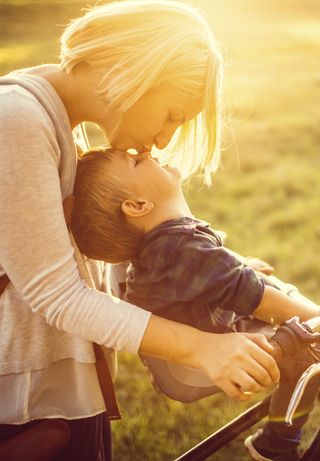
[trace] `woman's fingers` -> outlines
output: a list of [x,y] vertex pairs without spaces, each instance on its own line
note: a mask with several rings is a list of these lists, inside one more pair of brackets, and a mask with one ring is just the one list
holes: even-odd
[[238,364],[234,370],[231,370],[230,376],[232,377],[233,382],[237,384],[241,389],[255,393],[260,392],[264,388],[270,388],[277,382],[272,378],[273,363],[274,361],[271,356],[262,350],[253,343],[253,347],[250,351],[249,355],[244,355],[238,358]]
[[239,386],[231,381],[227,382],[226,381],[224,388],[221,387],[225,394],[229,396],[231,398],[235,400],[241,401],[245,401],[249,400],[252,396],[254,394],[244,393],[243,391]]
[[268,340],[263,334],[255,333],[243,333],[246,337],[252,341],[265,351],[269,353],[270,354],[272,354],[273,348],[273,347]]
[[247,371],[243,370],[239,370],[239,372],[237,378],[237,383],[242,393],[248,393],[244,395],[247,395],[261,392],[264,387],[263,385],[258,383],[257,380],[252,377]]
[[272,350],[269,345],[265,345],[264,341],[256,335],[237,333],[229,333],[220,335],[214,353],[215,357],[211,363],[215,364],[214,368],[204,367],[215,384],[221,388],[226,394],[235,399],[240,400],[248,400],[250,393],[255,393],[260,392],[262,388],[273,386],[278,380],[279,373],[276,362],[269,353],[265,349],[260,347],[258,343],[263,344],[266,349]]
[[253,341],[257,347],[252,350],[254,359],[259,362],[260,365],[266,370],[267,370],[273,383],[277,383],[280,378],[280,373],[277,364],[275,360],[272,356],[273,347],[265,337],[265,336],[258,334],[246,334],[249,340]]
[[[272,387],[276,383],[272,379],[267,369],[262,365],[260,361],[255,359],[256,358],[251,357],[251,361],[249,358],[244,364],[243,369],[248,377],[250,377],[256,384],[259,389]],[[241,387],[245,387],[245,385],[241,384]]]

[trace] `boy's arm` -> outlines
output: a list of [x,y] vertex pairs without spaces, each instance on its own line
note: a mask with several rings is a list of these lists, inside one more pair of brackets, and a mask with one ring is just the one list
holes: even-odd
[[289,296],[278,290],[270,286],[265,286],[265,288],[260,302],[257,308],[253,311],[252,315],[257,318],[264,321],[279,324],[294,316],[298,316],[303,321],[320,315],[320,310],[318,306],[302,295],[298,291],[293,297]]
[[239,258],[238,255],[225,247],[217,245],[210,239],[197,236],[186,236],[179,244],[175,252],[175,260],[172,273],[174,282],[176,300],[182,302],[191,302],[204,303],[213,308],[219,307],[221,309],[234,312],[239,315],[250,315],[260,302],[264,289],[264,281],[257,272],[243,262],[245,258]]

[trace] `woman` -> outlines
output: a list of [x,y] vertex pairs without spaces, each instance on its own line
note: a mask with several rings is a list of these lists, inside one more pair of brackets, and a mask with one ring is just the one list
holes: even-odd
[[[1,344],[0,393],[1,398],[0,439],[13,442],[17,437],[31,439],[30,430],[40,434],[39,421],[53,419],[56,426],[50,428],[53,442],[50,457],[33,459],[62,459],[95,460],[101,455],[101,438],[105,406],[99,387],[92,341],[112,350],[124,350],[152,355],[203,369],[216,385],[233,398],[245,400],[249,394],[270,386],[279,379],[277,366],[268,352],[272,351],[263,336],[244,334],[213,335],[157,317],[122,301],[116,301],[100,291],[90,289],[80,276],[64,217],[62,200],[72,192],[76,162],[76,152],[71,131],[85,121],[95,122],[102,129],[110,145],[121,150],[134,149],[138,152],[165,147],[170,160],[170,140],[177,134],[175,161],[187,176],[201,168],[207,179],[217,166],[219,157],[220,103],[222,65],[218,47],[206,22],[194,8],[175,1],[123,1],[95,7],[69,25],[61,37],[60,64],[44,65],[15,72],[1,79],[0,92],[1,143],[0,158],[0,275],[6,274],[10,280],[1,297]],[[99,265],[88,262],[97,290],[103,290]],[[108,361],[112,367],[112,354],[109,350]],[[197,134],[201,149],[194,142]],[[19,444],[11,443],[11,450]]]

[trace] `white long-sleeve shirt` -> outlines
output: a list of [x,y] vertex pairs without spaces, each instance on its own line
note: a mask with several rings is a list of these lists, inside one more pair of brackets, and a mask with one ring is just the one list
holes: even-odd
[[[117,301],[102,292],[89,288],[79,274],[63,213],[62,200],[72,192],[76,168],[76,153],[68,117],[61,100],[51,85],[44,79],[33,75],[11,74],[14,78],[32,88],[31,92],[15,84],[5,84],[0,78],[0,273],[6,273],[11,281],[0,299],[0,400],[3,393],[1,387],[9,375],[12,382],[12,374],[23,374],[45,369],[60,361],[64,364],[69,360],[81,364],[91,364],[95,361],[91,342],[96,342],[104,346],[117,350],[137,351],[149,319],[150,313],[122,301]],[[24,422],[29,417],[25,417],[18,422]]]

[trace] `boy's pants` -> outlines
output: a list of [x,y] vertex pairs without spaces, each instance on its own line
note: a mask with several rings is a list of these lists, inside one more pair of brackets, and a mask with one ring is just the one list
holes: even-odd
[[294,415],[292,426],[288,426],[284,421],[286,412],[294,389],[298,380],[302,374],[314,361],[311,355],[308,351],[304,350],[295,357],[283,359],[279,367],[281,376],[279,385],[273,393],[269,409],[269,417],[268,426],[275,432],[282,437],[291,439],[297,437],[301,428],[306,422],[319,392],[320,382],[320,376],[315,377],[309,384],[306,389],[299,405]]

